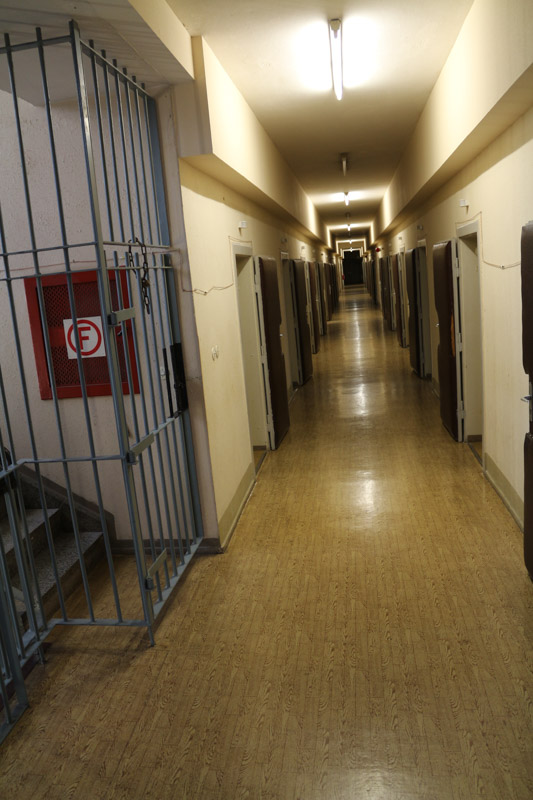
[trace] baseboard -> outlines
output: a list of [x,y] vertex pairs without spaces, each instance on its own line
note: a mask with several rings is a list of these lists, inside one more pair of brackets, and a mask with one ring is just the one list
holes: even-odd
[[197,555],[213,555],[222,554],[224,551],[220,543],[220,539],[211,537],[209,538],[203,538],[197,550]]
[[496,491],[522,531],[524,527],[524,503],[517,492],[485,450],[484,457],[484,473],[487,479]]
[[219,526],[220,546],[222,551],[225,551],[230,541],[238,521],[255,483],[255,467],[253,463],[250,463],[236,491],[232,500],[219,520]]
[[[238,521],[255,483],[255,466],[251,463],[242,479],[232,500],[219,521],[219,539],[212,537],[203,539],[198,546],[196,555],[214,555],[224,553],[228,546]],[[113,553],[117,555],[130,555],[134,553],[133,540],[114,540],[113,545]],[[143,544],[146,553],[150,551],[150,542],[144,539]],[[169,542],[165,539],[165,547],[169,548]],[[161,552],[160,547],[156,545],[157,553]]]

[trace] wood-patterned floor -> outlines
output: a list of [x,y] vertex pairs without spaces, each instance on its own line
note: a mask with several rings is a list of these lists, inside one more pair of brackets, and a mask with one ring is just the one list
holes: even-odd
[[[411,374],[407,357],[360,290],[349,290],[315,361],[315,375],[291,403],[291,429],[279,451],[268,455],[226,555],[195,559],[158,630],[156,648],[149,648],[140,631],[71,629],[54,631],[45,668],[35,668],[28,681],[32,706],[0,751],[0,797],[4,800],[87,798],[220,799],[381,800],[531,800],[533,793],[533,587],[523,567],[521,533],[487,481],[468,446],[454,443],[439,422],[438,405],[429,385]],[[131,565],[123,560],[120,568],[126,575]]]

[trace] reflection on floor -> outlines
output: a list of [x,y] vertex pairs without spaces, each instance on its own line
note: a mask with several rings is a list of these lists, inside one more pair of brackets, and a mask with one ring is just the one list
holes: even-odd
[[483,463],[482,442],[481,438],[478,440],[468,440],[468,444],[473,453],[481,465]]
[[139,631],[85,629],[53,631],[46,667],[35,669],[28,681],[32,707],[6,742],[0,757],[0,795],[4,800],[50,798],[256,799],[345,800],[531,800],[533,789],[532,585],[523,566],[521,533],[466,448],[454,442],[442,426],[431,386],[411,373],[408,358],[361,290],[348,290],[315,359],[315,376],[300,390],[291,407],[291,428],[279,450],[269,453],[226,555],[196,558],[156,633],[156,648],[148,648]]
[[266,448],[254,447],[253,450],[255,469],[256,474],[258,473],[265,457],[267,452]]

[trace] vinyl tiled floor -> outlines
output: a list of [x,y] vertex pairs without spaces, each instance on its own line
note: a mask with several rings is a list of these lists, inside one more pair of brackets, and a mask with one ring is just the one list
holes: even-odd
[[439,422],[438,405],[429,385],[410,373],[408,358],[360,289],[347,291],[314,363],[315,375],[291,403],[291,429],[279,451],[268,455],[226,555],[195,559],[158,630],[156,648],[148,648],[139,631],[70,629],[54,632],[46,666],[35,670],[28,680],[32,706],[0,751],[0,797],[5,798],[147,798],[364,800],[530,800],[533,795],[533,588],[522,564],[522,534],[488,483],[468,446],[454,443]]

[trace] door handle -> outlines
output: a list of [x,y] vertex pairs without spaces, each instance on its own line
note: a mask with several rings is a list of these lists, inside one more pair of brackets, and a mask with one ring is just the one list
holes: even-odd
[[440,323],[438,323],[434,326],[437,328],[441,327],[440,326]]
[[528,403],[533,399],[532,395],[528,395],[521,398],[522,401]]

